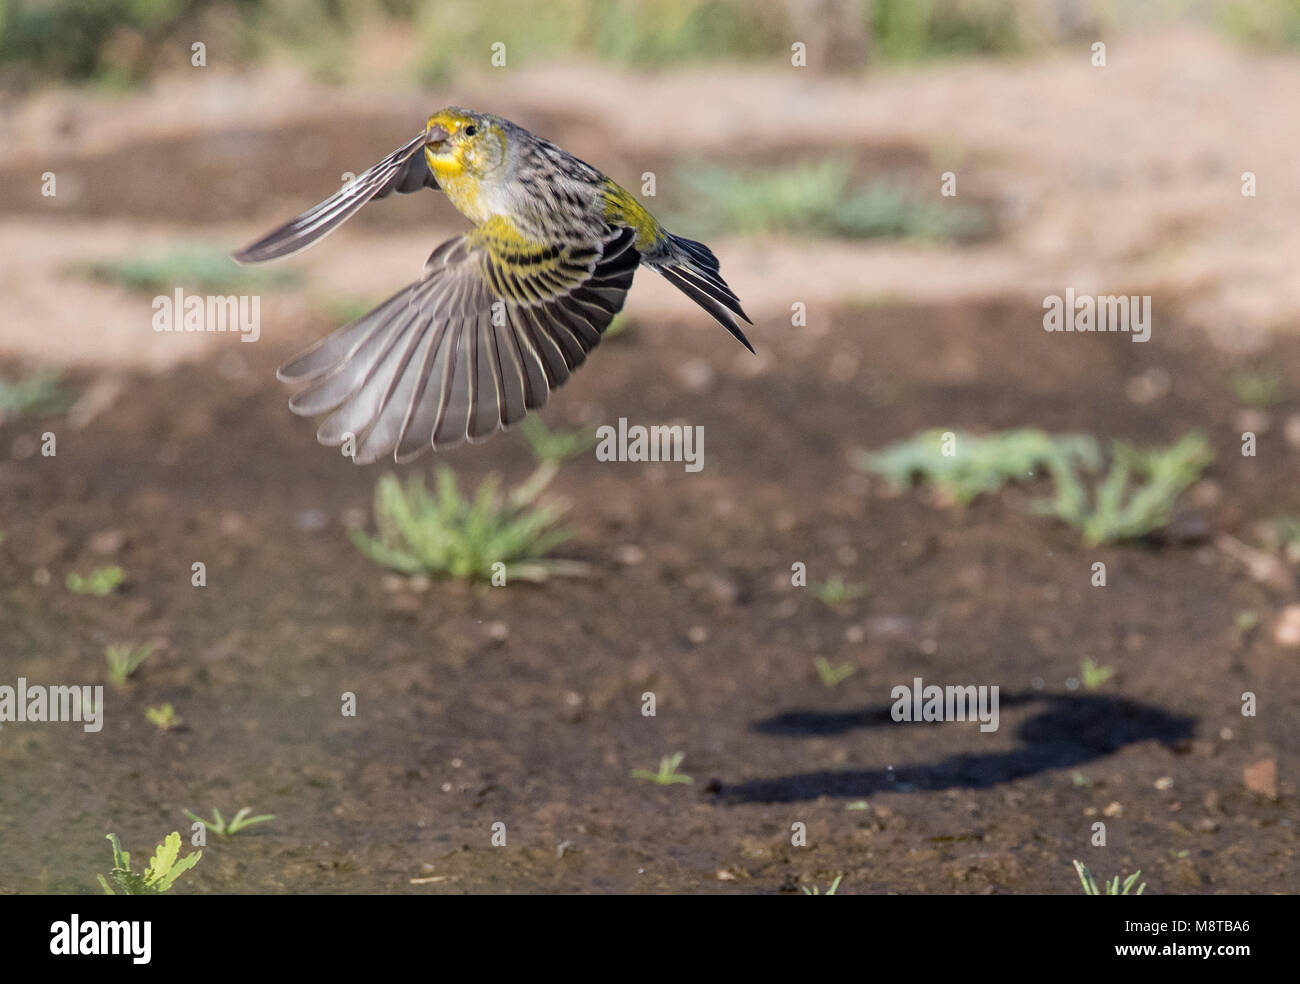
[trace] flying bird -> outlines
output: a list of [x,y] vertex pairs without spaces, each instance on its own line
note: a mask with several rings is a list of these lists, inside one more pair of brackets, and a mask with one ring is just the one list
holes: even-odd
[[323,339],[278,369],[279,380],[306,385],[291,397],[290,410],[302,416],[326,415],[316,435],[323,445],[338,446],[352,438],[355,463],[370,463],[390,453],[401,463],[430,450],[483,440],[540,406],[587,356],[622,306],[639,264],[656,271],[708,312],[753,353],[737,318],[752,324],[720,272],[718,260],[706,245],[669,233],[629,192],[587,163],[502,117],[451,107],[429,117],[425,130],[317,205],[233,255],[241,263],[262,262],[296,253],[324,237],[373,199],[439,188],[475,228],[435,248],[418,279],[365,315]]

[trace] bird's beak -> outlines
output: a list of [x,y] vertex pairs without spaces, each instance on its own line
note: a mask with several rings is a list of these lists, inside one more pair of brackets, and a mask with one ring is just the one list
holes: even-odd
[[440,125],[435,125],[427,130],[425,136],[426,146],[431,146],[436,148],[443,144],[448,140],[450,135],[446,129]]

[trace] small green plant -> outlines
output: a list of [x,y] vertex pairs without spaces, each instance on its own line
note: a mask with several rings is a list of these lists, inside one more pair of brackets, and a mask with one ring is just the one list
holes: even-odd
[[[1095,879],[1087,867],[1076,859],[1073,863],[1086,895],[1128,895],[1141,874],[1139,870],[1128,876],[1121,883],[1120,876],[1116,876],[1108,883],[1104,883],[1104,891],[1100,890]],[[1145,889],[1147,883],[1143,882],[1133,894],[1141,895]]]
[[842,874],[836,876],[826,892],[822,893],[817,885],[814,884],[810,890],[808,886],[800,886],[804,895],[836,895],[838,888],[843,876]]
[[1092,780],[1085,775],[1077,770],[1073,772],[1071,777],[1073,785],[1077,787],[1087,787],[1092,785]]
[[75,267],[73,272],[98,280],[119,285],[134,291],[152,293],[169,293],[180,287],[185,290],[212,293],[255,292],[294,285],[299,279],[293,271],[252,269],[238,265],[230,256],[227,248],[200,244],[180,245],[167,252],[124,259],[105,260]]
[[1068,462],[1053,471],[1057,493],[1053,500],[1036,502],[1032,507],[1035,512],[1054,516],[1082,529],[1085,542],[1089,546],[1137,539],[1166,525],[1171,520],[1178,495],[1198,479],[1213,457],[1213,452],[1205,438],[1197,432],[1190,432],[1170,447],[1141,451],[1123,442],[1114,442],[1113,460],[1109,471],[1097,484],[1095,497],[1091,497],[1074,467]]
[[857,671],[857,667],[849,663],[844,663],[834,667],[823,657],[817,657],[814,661],[814,665],[824,686],[831,690],[844,680],[851,676]]
[[693,784],[693,777],[681,774],[676,771],[684,759],[684,753],[678,752],[673,755],[662,757],[659,768],[657,772],[642,769],[632,770],[630,776],[636,779],[653,782],[660,785],[685,784]]
[[173,704],[165,703],[159,706],[153,706],[146,708],[145,713],[146,719],[163,731],[172,730],[180,726],[183,722],[181,718],[175,714]]
[[378,536],[372,537],[360,530],[352,530],[353,543],[374,563],[407,574],[430,573],[468,579],[491,580],[495,564],[503,564],[507,578],[541,581],[552,575],[576,575],[585,573],[585,565],[545,559],[545,554],[571,535],[556,525],[563,510],[544,505],[530,505],[540,488],[533,486],[525,495],[499,496],[499,481],[494,475],[482,481],[472,501],[461,496],[453,471],[442,467],[437,474],[436,492],[429,493],[419,475],[411,475],[404,488],[395,475],[385,475],[377,483],[374,508]]
[[183,812],[190,820],[201,823],[208,829],[222,837],[232,837],[241,830],[254,824],[266,822],[276,819],[275,815],[261,815],[249,817],[252,808],[243,807],[227,822],[218,809],[213,808],[213,818],[208,820],[198,816],[186,808]]
[[682,182],[692,193],[692,215],[697,225],[755,234],[779,232],[848,238],[901,237],[943,241],[975,238],[984,233],[988,223],[983,213],[969,206],[910,195],[892,183],[879,181],[859,187],[853,180],[853,160],[837,155],[776,166],[738,167],[697,163],[682,171]]
[[576,431],[552,431],[536,416],[524,418],[519,430],[521,437],[532,453],[537,463],[533,473],[512,493],[511,499],[518,503],[531,502],[551,481],[557,473],[562,462],[583,452],[594,446],[597,440],[595,428],[588,428]]
[[1231,383],[1236,400],[1243,405],[1262,409],[1273,406],[1283,399],[1283,383],[1281,377],[1272,370],[1243,370],[1232,373]]
[[980,494],[996,492],[1012,480],[1032,478],[1045,468],[1053,473],[1075,463],[1095,467],[1100,465],[1100,453],[1095,440],[1087,435],[1053,436],[1037,429],[1022,428],[978,436],[959,431],[929,430],[875,452],[862,452],[852,462],[863,471],[883,476],[896,490],[906,488],[917,478],[936,489],[943,499],[965,505]]
[[110,676],[110,683],[116,687],[121,687],[140,665],[149,657],[155,647],[151,644],[137,648],[125,644],[121,645],[108,645],[105,654]]
[[1112,678],[1116,671],[1112,666],[1100,666],[1090,658],[1085,658],[1081,663],[1079,679],[1086,690],[1095,690],[1100,688]]
[[518,432],[538,462],[561,462],[582,453],[595,445],[597,441],[595,428],[586,428],[574,431],[552,430],[537,416],[529,416],[522,421]]
[[89,575],[83,576],[73,571],[66,576],[66,587],[75,594],[90,594],[101,597],[114,593],[126,577],[124,571],[119,565],[94,569]]
[[825,581],[810,585],[816,597],[827,605],[838,605],[866,594],[867,586],[861,583],[846,583],[840,575],[834,573]]
[[[106,835],[112,844],[113,854],[113,868],[107,878],[101,874],[96,876],[106,895],[126,894],[131,895],[160,894],[169,890],[182,873],[196,866],[202,855],[201,851],[192,852],[178,861],[181,844],[179,832],[172,832],[157,846],[148,866],[143,872],[135,872],[131,870],[129,853],[122,850],[120,842],[115,832]],[[117,891],[109,883],[110,879]]]
[[11,380],[0,378],[0,425],[22,417],[52,415],[65,411],[72,404],[72,394],[61,386],[59,373],[51,371],[40,371],[21,379]]
[[1252,610],[1244,610],[1236,613],[1234,617],[1234,629],[1239,635],[1244,636],[1248,635],[1256,630],[1260,624],[1261,618],[1259,614]]

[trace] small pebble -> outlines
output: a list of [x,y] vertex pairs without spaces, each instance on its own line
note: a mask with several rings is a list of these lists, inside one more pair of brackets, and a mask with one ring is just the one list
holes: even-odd
[[1285,607],[1280,614],[1274,629],[1274,638],[1277,644],[1289,648],[1295,648],[1300,647],[1300,604],[1293,604]]
[[635,566],[643,563],[646,558],[646,553],[641,547],[632,544],[618,546],[615,550],[615,559],[621,564],[628,566]]

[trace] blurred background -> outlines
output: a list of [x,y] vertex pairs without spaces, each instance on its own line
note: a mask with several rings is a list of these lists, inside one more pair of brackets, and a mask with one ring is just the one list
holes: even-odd
[[[195,891],[788,891],[843,882],[841,891],[1078,891],[1075,857],[1104,876],[1141,869],[1153,892],[1296,890],[1294,811],[1300,420],[1300,182],[1300,0],[642,0],[229,0],[0,0],[0,678],[109,683],[104,732],[0,724],[0,891],[92,891],[109,830],[141,851],[213,806],[277,816],[213,851],[177,885]],[[708,242],[755,323],[750,356],[662,280],[642,271],[611,336],[541,414],[546,427],[399,468],[400,480],[460,481],[442,500],[349,464],[288,412],[274,367],[416,277],[428,252],[467,224],[434,193],[376,202],[310,252],[265,267],[237,268],[227,255],[400,146],[446,104],[499,113],[558,143],[632,189],[676,233]],[[1003,728],[995,735],[889,723],[889,688],[914,678],[1003,687]],[[706,469],[595,461],[589,429],[618,419],[705,427]],[[1066,292],[1152,296],[1152,341],[1044,333],[1043,300]],[[154,330],[155,297],[256,295],[261,337]],[[432,550],[427,532],[461,536],[477,488],[501,537]],[[514,549],[522,580],[504,592],[484,583],[486,559]],[[943,432],[962,435],[956,463],[937,456]],[[569,535],[542,542],[530,508]],[[1089,845],[1095,819],[1111,824],[1111,849]],[[511,827],[509,851],[488,843],[493,820]],[[810,847],[789,844],[792,818],[809,824]],[[1245,692],[1268,695],[1257,716],[1242,717]],[[361,714],[339,717],[343,692],[359,695]]]

